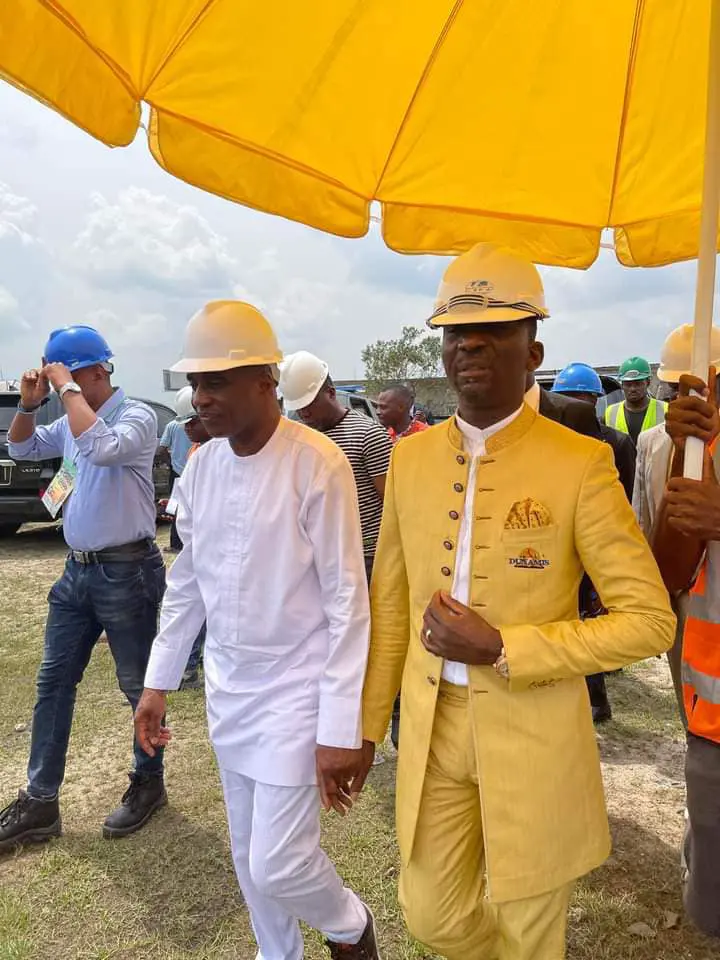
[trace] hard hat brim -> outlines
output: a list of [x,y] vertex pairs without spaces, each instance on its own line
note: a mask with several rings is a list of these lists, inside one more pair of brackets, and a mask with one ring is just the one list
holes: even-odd
[[527,309],[510,306],[490,306],[481,308],[453,309],[449,312],[435,314],[426,320],[427,326],[431,329],[438,329],[448,326],[495,323],[547,318],[549,315],[548,311],[539,309]]
[[309,391],[301,397],[295,400],[290,400],[280,391],[283,397],[284,405],[287,410],[291,412],[295,412],[303,409],[313,403],[322,390],[323,384],[321,382],[316,389]]
[[621,384],[627,382],[635,382],[648,380],[652,380],[652,373],[647,374],[636,372],[637,373],[623,375],[622,377],[619,377],[619,381]]
[[550,392],[560,394],[581,393],[590,394],[599,397],[604,395],[604,391],[598,391],[597,388],[581,385],[570,387],[562,387],[564,386],[557,387],[553,386]]
[[169,371],[189,374],[219,372],[246,366],[268,366],[275,367],[283,360],[282,353],[278,352],[271,355],[244,358],[239,360],[232,360],[226,357],[214,358],[183,358],[171,367]]
[[[662,366],[657,370],[656,375],[657,379],[666,383],[679,383],[681,376],[688,376],[692,374],[692,370],[688,368],[680,370],[674,370],[664,369]],[[716,368],[720,366],[720,359],[711,360],[710,365],[716,367]]]

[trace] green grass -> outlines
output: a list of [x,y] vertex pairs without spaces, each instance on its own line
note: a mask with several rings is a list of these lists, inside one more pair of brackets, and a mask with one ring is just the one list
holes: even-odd
[[[221,791],[207,736],[202,692],[196,691],[172,695],[169,710],[174,736],[167,763],[170,804],[140,833],[123,841],[107,842],[100,837],[101,821],[120,799],[131,758],[131,716],[116,685],[110,651],[100,644],[80,688],[63,797],[64,837],[59,841],[0,859],[0,960],[253,960],[255,953],[247,918],[232,870]],[[617,718],[601,732],[615,847],[610,863],[580,884],[571,912],[568,955],[574,960],[703,960],[718,955],[716,948],[683,923],[677,930],[661,930],[665,910],[680,912],[677,855],[682,826],[682,742],[670,685],[662,664],[652,661],[609,680]],[[0,806],[24,783],[36,670],[41,654],[47,591],[62,567],[63,543],[51,529],[32,528],[0,546],[4,588],[0,642]],[[324,822],[324,844],[348,883],[368,901],[378,917],[385,960],[428,960],[432,955],[407,937],[398,909],[396,891],[398,865],[393,823],[394,751],[387,749],[388,763],[375,769],[361,803],[347,820],[328,817]],[[307,930],[306,960],[318,960],[325,955],[318,934]],[[640,919],[659,931],[652,941],[629,935],[628,927]]]

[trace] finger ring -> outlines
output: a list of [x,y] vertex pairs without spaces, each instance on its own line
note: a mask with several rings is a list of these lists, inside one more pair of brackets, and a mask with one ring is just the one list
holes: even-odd
[[431,638],[431,629],[427,629],[425,633],[425,637],[426,641],[429,641]]

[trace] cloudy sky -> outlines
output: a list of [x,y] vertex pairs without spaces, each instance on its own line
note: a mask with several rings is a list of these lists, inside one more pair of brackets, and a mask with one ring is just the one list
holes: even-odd
[[[66,323],[88,322],[101,329],[116,353],[117,381],[136,394],[163,399],[162,370],[179,357],[184,323],[206,300],[225,296],[247,299],[264,309],[276,328],[284,351],[306,348],[326,358],[337,378],[362,377],[361,349],[370,341],[397,335],[404,324],[421,323],[428,314],[444,263],[441,258],[400,256],[385,248],[377,231],[362,240],[341,240],[213,197],[172,178],[152,161],[142,130],[131,148],[111,151],[46,108],[0,81],[0,377],[18,376],[24,368],[38,361],[49,330]],[[548,367],[558,367],[572,360],[609,365],[637,352],[656,360],[665,334],[678,324],[692,319],[695,264],[651,270],[626,270],[617,265],[611,252],[605,251],[589,272],[544,269],[546,296],[553,316],[542,329]]]

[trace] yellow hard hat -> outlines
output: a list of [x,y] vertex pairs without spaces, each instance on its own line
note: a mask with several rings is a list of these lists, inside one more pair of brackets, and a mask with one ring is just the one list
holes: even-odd
[[[683,324],[672,331],[664,342],[661,353],[661,362],[657,374],[658,380],[671,383],[678,383],[681,376],[691,373],[693,332],[694,328],[692,324]],[[711,364],[715,366],[720,365],[720,329],[713,326],[711,336]]]
[[186,328],[182,358],[170,369],[175,372],[196,373],[221,371],[243,366],[271,365],[277,375],[277,365],[283,358],[272,327],[260,311],[248,303],[232,300],[217,300],[208,303],[190,319]]
[[453,261],[447,269],[439,286],[433,314],[426,323],[433,328],[449,325],[502,322],[533,318],[542,319],[548,317],[541,277],[534,264],[492,243],[479,243]]

